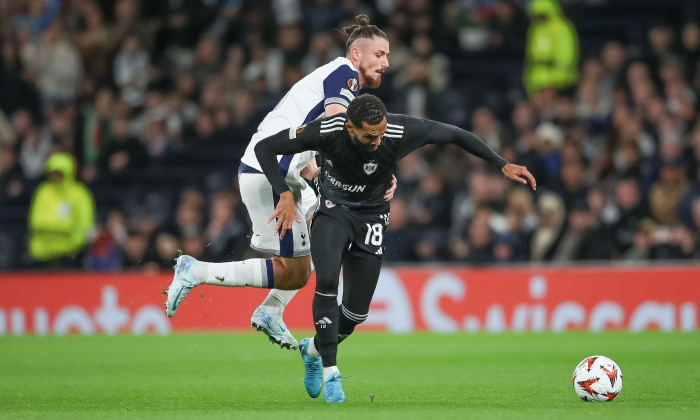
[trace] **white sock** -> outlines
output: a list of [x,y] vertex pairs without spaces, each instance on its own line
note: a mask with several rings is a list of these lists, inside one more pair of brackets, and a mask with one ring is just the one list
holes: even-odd
[[336,372],[339,373],[337,366],[332,366],[330,367],[323,367],[323,380],[326,381],[328,377],[332,374]]
[[270,312],[275,313],[282,313],[287,305],[296,294],[299,290],[287,290],[271,289],[267,297],[260,306],[265,306]]
[[195,280],[202,284],[218,285],[232,287],[242,287],[271,288],[274,283],[274,275],[272,275],[272,261],[269,259],[250,259],[246,260],[223,263],[208,263],[200,262],[195,269]]
[[314,357],[320,358],[321,356],[319,352],[316,348],[314,344],[314,338],[312,337],[309,342],[309,344],[307,348],[307,354]]
[[195,265],[194,270],[194,276],[195,280],[199,285],[204,284],[205,279],[206,279],[208,263],[199,261],[199,263]]

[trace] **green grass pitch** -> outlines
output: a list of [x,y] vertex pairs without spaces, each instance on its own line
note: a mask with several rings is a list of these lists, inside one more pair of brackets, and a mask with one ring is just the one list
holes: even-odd
[[[342,374],[351,376],[343,381],[348,404],[325,404],[321,398],[311,399],[305,393],[302,381],[303,367],[298,353],[269,345],[259,333],[183,334],[167,336],[130,336],[0,337],[0,418],[164,418],[321,419],[325,420],[381,418],[412,419],[499,419],[655,419],[700,418],[700,333],[648,333],[484,334],[420,334],[396,335],[360,331],[340,346],[339,365]],[[583,403],[573,392],[571,378],[576,364],[586,356],[602,353],[619,363],[624,375],[623,392],[611,403]]]

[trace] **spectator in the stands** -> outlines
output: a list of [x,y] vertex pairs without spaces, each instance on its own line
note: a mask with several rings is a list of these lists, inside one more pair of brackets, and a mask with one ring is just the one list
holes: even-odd
[[700,198],[700,126],[696,126],[694,130],[689,135],[689,153],[692,158],[693,163],[688,172],[691,176],[688,190],[684,197],[679,202],[677,208],[679,219],[685,226],[693,227],[693,204],[696,199]]
[[689,187],[682,161],[677,157],[668,157],[662,163],[659,180],[652,185],[649,196],[649,203],[652,215],[659,223],[667,225],[675,225],[678,221],[678,217],[676,208],[680,201],[687,192]]
[[428,173],[420,182],[417,190],[409,204],[409,216],[411,224],[422,233],[424,233],[440,243],[444,243],[447,237],[448,229],[450,225],[450,217],[452,206],[453,194],[438,173]]
[[507,233],[495,235],[493,242],[493,254],[494,262],[499,264],[504,263],[523,262],[527,260],[517,252],[521,247],[521,243],[516,235]]
[[137,269],[142,267],[146,261],[148,242],[146,235],[135,231],[129,231],[123,247],[122,267],[125,269]]
[[693,21],[687,21],[683,27],[681,34],[681,54],[684,65],[685,79],[692,82],[697,74],[697,70],[700,59],[700,23]]
[[563,202],[556,194],[549,192],[543,192],[537,200],[538,221],[538,225],[533,234],[530,250],[530,261],[535,262],[549,261],[561,237],[566,219],[566,212]]
[[448,110],[445,98],[444,91],[435,86],[431,86],[430,79],[429,63],[418,58],[411,58],[407,64],[404,75],[397,75],[397,79],[405,77],[406,84],[401,89],[396,96],[393,107],[395,112],[402,113],[418,118],[443,119]]
[[563,159],[561,167],[561,176],[557,183],[555,183],[555,190],[563,200],[566,208],[571,209],[574,203],[585,201],[590,187],[585,179],[586,165],[582,157],[579,155]]
[[393,262],[399,262],[413,260],[415,251],[414,249],[416,241],[418,237],[414,227],[409,223],[408,212],[408,207],[405,201],[400,198],[394,198],[391,203],[391,210],[389,216],[389,225],[384,238],[385,250],[384,258],[388,261]]
[[94,171],[98,165],[99,156],[112,144],[113,130],[114,106],[114,92],[109,88],[100,88],[96,94],[94,106],[85,107],[83,111],[82,138],[77,149],[82,151],[81,156],[81,162],[83,166],[83,175],[88,170],[92,172],[92,175],[84,178],[90,181],[95,177]]
[[208,223],[205,230],[206,237],[209,244],[207,250],[211,260],[215,262],[220,262],[244,259],[244,254],[248,247],[247,228],[246,224],[237,218],[235,206],[240,203],[240,197],[232,191],[220,191],[215,194],[210,206],[209,213]]
[[516,246],[513,250],[513,259],[520,261],[527,260],[529,256],[528,244],[530,243],[532,235],[538,224],[537,216],[532,192],[522,187],[517,187],[510,190],[507,195],[506,206],[503,213],[507,226],[506,231],[517,238]]
[[642,220],[650,216],[648,208],[640,193],[638,181],[633,177],[624,177],[618,181],[615,187],[615,201],[617,217],[611,224],[611,229],[615,244],[616,252],[623,253],[633,245],[634,235],[638,228]]
[[469,225],[467,240],[467,251],[466,262],[475,265],[487,264],[494,261],[493,249],[494,243],[493,232],[489,222],[491,215],[491,211],[485,207],[477,210]]
[[502,125],[501,125],[491,109],[484,107],[476,109],[472,116],[472,132],[478,136],[490,147],[495,150],[499,150],[508,143],[509,137]]
[[613,92],[623,81],[624,73],[624,69],[627,59],[627,50],[625,45],[618,40],[609,40],[604,43],[601,54],[601,62],[603,69],[602,77],[599,83],[600,93],[603,98],[611,98]]
[[661,19],[650,26],[647,31],[647,37],[650,50],[646,58],[647,62],[653,70],[658,71],[662,62],[672,55],[676,53],[675,48],[675,37],[672,25],[668,21]]
[[585,199],[574,202],[571,206],[568,217],[568,223],[555,249],[552,257],[552,261],[561,262],[591,260],[608,260],[613,250],[613,245],[611,240],[605,227],[597,224]]
[[134,107],[140,106],[143,102],[148,79],[148,70],[150,59],[149,53],[143,48],[141,38],[135,33],[131,33],[126,36],[119,51],[114,60],[114,82],[119,87],[121,99]]
[[152,269],[158,269],[162,270],[172,268],[172,262],[178,256],[179,242],[177,236],[172,233],[164,231],[160,231],[155,235],[147,253],[147,268]]
[[653,236],[655,227],[653,223],[649,218],[641,222],[634,234],[633,242],[631,247],[622,254],[622,259],[626,261],[632,261],[641,262],[650,259],[651,255],[651,249],[653,241]]
[[62,152],[53,155],[47,160],[45,169],[48,180],[39,185],[33,195],[29,215],[29,254],[38,266],[54,268],[80,267],[82,253],[89,240],[95,225],[95,203],[92,195],[85,185],[76,180],[76,166],[73,156]]
[[536,96],[542,89],[551,88],[564,91],[574,86],[578,81],[578,68],[579,52],[578,37],[575,27],[564,15],[559,4],[556,0],[533,0],[528,6],[527,10],[532,22],[528,30],[525,56],[524,85],[529,95]]
[[[302,60],[301,65],[304,74],[308,74],[317,68],[333,60],[338,57],[343,55],[343,50],[334,41],[333,34],[327,31],[323,31],[312,35],[310,42],[309,50]],[[392,48],[392,59],[394,52]]]
[[39,178],[43,173],[45,162],[49,155],[51,150],[51,139],[47,136],[41,136],[39,132],[34,129],[30,129],[24,136],[19,147],[20,153],[19,159],[23,169],[24,176],[29,179],[35,180]]
[[102,81],[107,80],[112,70],[111,66],[110,57],[120,40],[116,38],[113,29],[113,24],[105,20],[104,13],[96,1],[85,1],[80,7],[80,12],[85,28],[79,32],[73,35],[72,39],[82,58],[84,63],[86,72],[97,80]]
[[26,76],[34,80],[43,100],[51,102],[63,102],[75,100],[80,82],[83,76],[83,64],[78,51],[67,37],[63,29],[62,19],[56,19],[42,34],[40,38],[27,42],[21,52],[24,66],[28,72]]
[[110,271],[122,269],[123,253],[123,247],[127,238],[124,215],[119,211],[113,209],[108,215],[106,220],[102,226],[98,228],[94,239],[89,247],[88,254],[85,265],[87,269],[99,271]]
[[538,180],[538,185],[550,185],[554,183],[558,177],[561,169],[561,147],[562,149],[565,134],[558,126],[552,123],[547,122],[539,125],[535,132],[535,145],[536,153],[543,159],[546,170],[546,178]]
[[0,144],[0,203],[8,199],[13,199],[18,197],[24,191],[24,181],[23,172],[16,152],[14,146]]
[[113,175],[125,174],[130,170],[141,167],[146,164],[148,156],[145,148],[142,142],[130,133],[130,120],[126,118],[117,118],[113,124],[113,132],[111,140],[109,144],[103,148],[99,157],[99,169]]

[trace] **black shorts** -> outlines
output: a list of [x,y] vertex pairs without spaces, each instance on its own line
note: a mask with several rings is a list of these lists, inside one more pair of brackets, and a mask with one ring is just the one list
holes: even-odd
[[389,214],[359,214],[345,209],[322,197],[317,213],[325,214],[341,222],[345,228],[351,240],[351,247],[362,250],[368,253],[376,255],[383,259],[384,248],[383,241],[387,230],[389,218]]

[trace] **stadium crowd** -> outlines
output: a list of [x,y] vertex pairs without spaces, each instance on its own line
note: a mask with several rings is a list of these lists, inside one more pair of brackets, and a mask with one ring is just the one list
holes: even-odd
[[[249,221],[237,190],[236,169],[246,145],[261,119],[299,78],[344,53],[340,29],[359,13],[366,13],[391,39],[390,67],[376,93],[392,112],[440,120],[471,130],[511,162],[526,165],[539,183],[535,193],[504,178],[498,170],[451,147],[425,147],[402,160],[396,172],[399,186],[392,204],[385,259],[390,262],[456,262],[468,265],[596,260],[638,261],[700,258],[700,121],[698,117],[700,81],[700,9],[688,0],[667,0],[662,10],[652,1],[561,0],[563,13],[573,23],[577,63],[567,84],[533,91],[523,86],[525,55],[532,26],[526,0],[340,0],[187,0],[0,0],[0,269],[80,267],[97,270],[170,268],[178,249],[203,261],[239,260],[249,255]],[[72,155],[76,167],[64,166],[68,181],[86,186],[94,200],[94,225],[66,251],[67,258],[45,258],[30,245],[38,233],[30,208],[47,209],[35,193],[48,174],[47,159],[60,151]],[[66,210],[58,198],[55,211]],[[55,232],[47,241],[62,240]]]

